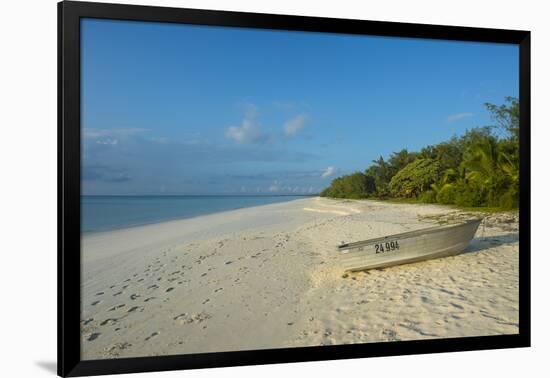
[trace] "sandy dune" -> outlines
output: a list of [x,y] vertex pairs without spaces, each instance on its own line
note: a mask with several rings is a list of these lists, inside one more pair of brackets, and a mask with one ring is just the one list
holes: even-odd
[[466,252],[458,256],[360,273],[343,274],[334,248],[340,241],[352,241],[426,227],[443,219],[461,215],[454,210],[440,206],[396,204],[367,201],[341,201],[316,198],[309,198],[288,202],[226,212],[189,219],[86,236],[82,240],[83,276],[82,289],[82,358],[87,359],[126,357],[366,342],[518,333],[518,245],[517,222],[514,214],[493,215],[479,231]]

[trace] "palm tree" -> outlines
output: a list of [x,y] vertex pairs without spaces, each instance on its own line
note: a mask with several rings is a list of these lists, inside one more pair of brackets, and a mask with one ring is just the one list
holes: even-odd
[[431,187],[435,192],[437,194],[441,192],[442,190],[450,188],[458,182],[463,182],[466,178],[466,169],[462,166],[455,168],[449,168],[444,171],[442,176],[438,183],[431,184]]
[[519,170],[519,153],[509,152],[502,151],[499,157],[499,164],[503,172],[507,177],[509,184],[507,192],[501,200],[501,206],[513,208],[518,206],[519,196],[519,179],[520,175]]
[[510,179],[511,185],[519,186],[519,155],[502,151],[499,156],[499,164],[502,170],[508,177]]
[[511,154],[501,150],[497,139],[493,138],[484,138],[471,146],[468,152],[465,156],[463,164],[468,172],[465,179],[478,182],[487,192],[489,204],[496,206],[499,202],[499,197],[504,193],[512,186],[517,186],[519,182],[519,163]]

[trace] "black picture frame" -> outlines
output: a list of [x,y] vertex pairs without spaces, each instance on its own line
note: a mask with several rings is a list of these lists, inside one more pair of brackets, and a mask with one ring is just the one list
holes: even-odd
[[[525,31],[356,20],[176,8],[63,1],[58,4],[58,375],[63,376],[76,376],[188,369],[325,360],[492,349],[526,347],[530,346],[531,325],[530,318],[530,31]],[[80,18],[93,18],[148,21],[252,28],[418,38],[515,44],[519,46],[520,152],[520,188],[519,333],[515,335],[506,335],[408,341],[314,347],[307,347],[165,356],[80,361],[80,254],[75,252],[80,250]]]

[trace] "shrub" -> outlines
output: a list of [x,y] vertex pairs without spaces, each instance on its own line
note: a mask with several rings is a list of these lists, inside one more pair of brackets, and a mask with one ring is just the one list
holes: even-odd
[[424,159],[420,158],[407,165],[393,176],[388,187],[392,196],[399,197],[418,197],[418,195],[430,187],[438,178],[440,174],[440,166],[438,162],[429,158]]
[[475,207],[486,206],[487,202],[487,197],[486,192],[483,187],[475,182],[461,182],[454,185],[454,204],[464,207]]
[[340,177],[333,180],[330,187],[322,191],[320,195],[324,197],[346,198],[355,199],[365,198],[371,194],[374,193],[375,189],[374,179],[360,172],[357,172],[350,175]]
[[511,189],[502,195],[499,202],[499,207],[506,210],[518,208],[519,204],[519,193],[517,189],[518,188],[511,188]]
[[436,199],[438,203],[445,204],[454,204],[455,202],[456,190],[454,185],[449,184],[444,186],[443,187],[437,194]]
[[437,196],[436,192],[432,190],[428,190],[428,191],[421,193],[418,198],[420,202],[427,203],[436,203],[437,201]]

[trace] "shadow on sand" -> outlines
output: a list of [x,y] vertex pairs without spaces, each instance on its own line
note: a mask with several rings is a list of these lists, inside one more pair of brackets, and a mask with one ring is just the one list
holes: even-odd
[[519,240],[519,232],[512,232],[505,234],[492,236],[488,236],[476,238],[472,240],[470,244],[463,253],[472,253],[477,252],[491,248],[500,246],[513,244]]

